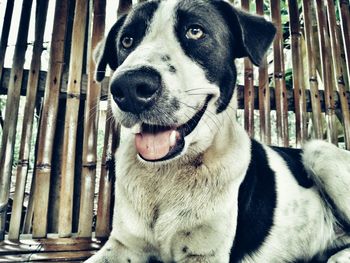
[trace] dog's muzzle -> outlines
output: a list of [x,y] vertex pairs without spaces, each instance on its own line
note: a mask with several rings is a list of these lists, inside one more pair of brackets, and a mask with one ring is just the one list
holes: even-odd
[[191,133],[194,130],[205,113],[209,102],[212,96],[208,96],[202,108],[187,122],[179,126],[175,127],[170,127],[154,125],[142,124],[139,131],[135,131],[135,146],[137,151],[139,155],[143,160],[153,162],[164,161],[172,159],[177,156],[181,154],[185,146],[185,137]]
[[129,112],[135,114],[139,114],[147,110],[153,106],[161,92],[162,87],[161,82],[161,77],[158,72],[151,68],[144,67],[138,69],[126,71],[118,75],[112,80],[111,87],[111,93],[114,100],[120,109],[125,112]]
[[143,115],[142,121],[134,126],[133,131],[135,135],[135,147],[140,157],[146,161],[155,162],[168,160],[180,155],[185,146],[185,137],[195,129],[205,112],[211,97],[209,95],[201,108],[185,123],[179,125],[169,124],[171,126],[164,126],[164,123],[154,124],[150,124],[145,116],[152,111],[152,107],[156,107],[158,99],[162,96],[162,80],[160,74],[155,70],[149,67],[143,67],[141,68],[119,72],[113,79],[111,83],[111,92],[113,99],[116,103],[121,111],[130,113],[139,117]]

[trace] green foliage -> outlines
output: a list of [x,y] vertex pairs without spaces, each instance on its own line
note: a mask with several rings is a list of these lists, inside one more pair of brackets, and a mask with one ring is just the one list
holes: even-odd
[[0,111],[3,111],[5,109],[6,103],[6,96],[0,96]]

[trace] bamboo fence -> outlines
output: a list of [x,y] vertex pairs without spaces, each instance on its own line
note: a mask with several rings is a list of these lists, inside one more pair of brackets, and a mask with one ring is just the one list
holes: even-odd
[[291,50],[293,70],[293,84],[294,96],[295,112],[296,144],[299,148],[303,142],[307,139],[307,114],[306,107],[305,88],[303,74],[303,60],[300,58],[302,57],[301,46],[302,37],[299,19],[299,13],[298,4],[297,0],[288,0],[289,10],[290,29],[291,41]]
[[5,124],[3,129],[0,153],[0,233],[0,240],[4,239],[4,230],[6,218],[6,213],[8,202],[12,169],[16,130],[18,115],[20,95],[20,90],[22,82],[24,59],[25,61],[25,54],[27,46],[27,41],[31,9],[32,5],[32,0],[23,0],[20,21],[17,37],[17,39],[11,72],[10,81],[8,90],[6,107]]
[[[18,240],[24,233],[32,234],[32,238],[45,238],[48,234],[55,233],[62,237],[76,236],[80,238],[107,237],[111,229],[111,223],[115,178],[113,154],[120,144],[120,127],[113,118],[110,107],[111,97],[108,91],[108,78],[101,84],[93,80],[95,66],[92,60],[92,52],[105,33],[106,9],[107,0],[56,0],[52,38],[50,45],[50,59],[47,72],[40,71],[43,36],[46,20],[51,18],[46,15],[48,1],[37,1],[34,43],[30,69],[23,69],[32,0],[24,0],[13,61],[12,69],[3,68],[5,59],[15,0],[7,0],[0,44],[0,93],[7,95],[5,117],[0,154],[0,239]],[[288,0],[289,25],[282,21],[280,1],[271,0],[268,7],[265,0],[256,0],[256,13],[270,17],[277,27],[277,34],[272,47],[272,54],[265,57],[259,69],[255,69],[249,59],[244,59],[244,86],[238,85],[239,108],[244,112],[243,125],[251,137],[259,137],[261,141],[271,145],[276,137],[278,146],[301,146],[309,137],[322,139],[326,138],[335,144],[343,140],[338,131],[343,134],[345,147],[350,150],[349,84],[350,64],[350,26],[349,1],[340,0],[335,6],[332,0],[302,0],[302,6],[295,0]],[[20,95],[26,95],[23,124],[20,128],[21,141],[17,167],[13,167],[14,149]],[[35,148],[31,144],[34,110],[36,99],[43,97]],[[287,53],[291,52],[292,88],[287,87],[285,62]],[[127,13],[132,4],[131,0],[120,0],[116,15]],[[106,119],[99,116],[100,99],[107,99]],[[22,210],[26,183],[31,184],[27,209]],[[33,154],[35,158],[32,181],[26,182],[30,168],[30,158]],[[8,229],[7,225],[9,197],[13,198],[12,215]],[[247,10],[251,9],[253,1],[241,0],[242,7]],[[102,145],[98,145],[97,137],[99,130],[105,130]],[[10,194],[10,181],[16,179],[15,193]],[[97,155],[97,147],[103,147],[102,157]],[[274,125],[272,111],[276,111],[276,125]],[[290,51],[287,43],[286,38],[290,39]],[[312,122],[312,133],[307,129]],[[290,128],[295,121],[295,131]],[[295,140],[290,138],[295,132]],[[25,219],[20,217],[25,211]]]
[[333,86],[331,72],[332,68],[331,63],[330,44],[330,40],[328,36],[328,27],[327,23],[325,6],[323,0],[315,0],[316,11],[317,15],[318,34],[320,50],[321,70],[321,76],[325,93],[325,109],[326,117],[327,137],[328,141],[334,143],[338,142],[337,136],[336,121]]
[[318,78],[317,77],[316,60],[315,53],[316,55],[315,45],[316,45],[314,37],[312,14],[312,1],[306,0],[302,1],[303,6],[302,6],[304,22],[304,35],[306,46],[307,59],[308,71],[308,78],[312,109],[312,120],[314,131],[313,138],[322,139],[323,137],[321,109]]
[[[33,237],[41,238],[46,237],[47,231],[47,219],[49,203],[49,196],[53,149],[53,145],[56,128],[56,121],[58,112],[59,100],[59,96],[64,63],[65,42],[68,16],[68,0],[56,1],[55,14],[50,53],[50,59],[48,73],[45,88],[45,93],[41,115],[41,120],[39,128],[39,133],[37,145],[38,153],[36,160],[35,175],[35,179],[32,190],[34,192],[32,205],[32,209],[28,210],[25,222],[27,226],[25,230],[29,230],[31,223],[33,228]],[[33,224],[31,222],[33,217]]]
[[[89,75],[84,120],[83,156],[82,170],[81,193],[79,219],[78,237],[91,237],[92,232],[93,214],[93,209],[96,177],[97,157],[97,138],[99,114],[99,101],[101,94],[101,86],[94,80],[95,70],[95,63],[89,63]],[[96,47],[99,41],[101,41],[104,35],[105,27],[106,0],[100,0],[93,3],[93,17],[90,41],[89,60],[92,61],[93,57],[93,51]]]
[[70,58],[69,75],[67,93],[66,111],[64,129],[64,139],[63,143],[61,185],[60,193],[59,214],[58,231],[60,237],[69,237],[72,233],[73,207],[73,199],[76,151],[78,115],[80,100],[81,79],[82,75],[85,35],[85,30],[87,21],[88,1],[84,0],[76,0],[75,11],[72,34],[72,42]]
[[340,103],[341,111],[344,133],[344,138],[345,144],[347,149],[350,149],[350,117],[345,85],[343,71],[341,67],[341,54],[340,43],[341,39],[338,33],[337,26],[335,9],[334,2],[335,1],[327,0],[326,4],[327,8],[327,12],[329,32],[331,49],[331,55],[332,59],[331,63],[333,68],[333,76],[334,82],[329,85],[331,86],[335,86],[338,93]]
[[7,3],[4,18],[4,22],[3,24],[1,37],[0,44],[0,79],[3,74],[3,69],[5,56],[7,47],[10,29],[12,18],[13,11],[14,7],[14,0],[8,0]]
[[288,120],[288,114],[287,99],[286,90],[285,71],[284,64],[283,41],[281,15],[280,0],[270,0],[271,10],[271,14],[272,20],[276,26],[277,30],[276,36],[273,44],[274,64],[274,77],[275,93],[276,113],[277,117],[276,121],[277,129],[277,136],[278,144],[286,147],[289,145],[289,141]]
[[[349,80],[350,72],[350,17],[349,4],[349,0],[339,0],[338,3],[338,10],[340,10],[340,18],[342,31],[343,47],[345,52],[346,66],[346,70],[348,78]],[[347,84],[349,85],[350,80]]]
[[48,1],[39,1],[36,7],[35,32],[35,39],[33,47],[32,59],[30,69],[30,73],[27,85],[26,104],[25,103],[23,123],[27,125],[22,125],[21,140],[21,145],[19,155],[19,160],[17,165],[16,182],[16,191],[14,196],[12,212],[12,219],[10,223],[9,239],[18,239],[20,232],[20,226],[25,187],[29,166],[29,157],[31,149],[31,143],[34,113],[37,91],[41,61],[41,54],[43,50],[43,39],[46,21],[46,17],[48,6]]
[[[262,61],[261,65],[259,68],[259,91],[258,95],[259,101],[259,105],[260,127],[260,140],[267,144],[271,144],[271,118],[270,113],[271,109],[270,96],[269,78],[268,71],[268,63],[266,55]],[[256,0],[256,11],[258,15],[264,15],[264,0]]]
[[[255,93],[254,88],[254,76],[253,65],[249,58],[245,58],[244,61],[244,116],[244,126],[249,135],[249,136],[254,137],[254,97]],[[249,2],[249,0],[242,0],[241,2],[241,6],[243,10],[249,11],[250,7]]]

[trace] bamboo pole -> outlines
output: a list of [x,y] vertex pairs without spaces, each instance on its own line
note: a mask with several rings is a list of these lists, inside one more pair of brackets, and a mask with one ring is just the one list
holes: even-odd
[[321,65],[321,74],[325,92],[325,105],[326,109],[325,111],[326,115],[327,133],[327,137],[328,141],[332,143],[337,144],[338,140],[337,136],[336,117],[335,112],[334,93],[332,79],[332,72],[330,48],[330,44],[328,34],[328,29],[326,17],[325,3],[324,0],[315,0],[316,6],[317,19],[319,40],[320,51]]
[[25,214],[22,231],[22,234],[30,234],[32,229],[32,222],[34,210],[34,202],[35,184],[35,178],[36,178],[35,174],[34,174],[32,179],[30,189],[30,193],[29,197],[27,210]]
[[19,237],[21,218],[24,195],[25,187],[29,166],[29,159],[31,144],[34,110],[35,106],[41,60],[41,55],[43,48],[43,40],[46,21],[46,17],[48,5],[48,1],[39,1],[36,6],[35,39],[33,47],[32,62],[31,60],[30,72],[27,89],[26,102],[24,110],[24,114],[21,137],[21,143],[17,168],[16,181],[16,189],[14,197],[9,234],[9,239],[18,239]]
[[[112,197],[113,187],[115,179],[114,169],[112,169],[114,166],[114,159],[113,155],[119,144],[120,136],[120,125],[115,125],[111,109],[111,96],[109,88],[108,90],[108,102],[106,120],[105,129],[104,146],[102,158],[101,163],[101,170],[99,186],[98,197],[97,213],[96,228],[95,233],[96,237],[108,237],[111,227],[111,209],[113,202]],[[123,14],[128,12],[132,5],[132,1],[128,0],[120,0],[117,12],[117,17],[119,17]]]
[[38,152],[35,171],[34,197],[33,204],[34,208],[33,215],[33,238],[41,238],[46,236],[47,228],[47,220],[49,196],[51,168],[51,162],[53,150],[53,145],[56,127],[56,123],[59,101],[60,84],[64,66],[64,57],[66,33],[68,18],[68,0],[57,0],[56,3],[50,53],[50,59],[45,88],[45,92],[38,138]]
[[[254,138],[254,76],[253,65],[249,58],[245,58],[244,61],[244,87],[245,85],[244,94],[244,126],[250,137]],[[242,0],[241,3],[242,9],[243,9],[249,12],[249,0]]]
[[322,111],[320,101],[320,97],[318,87],[317,72],[316,68],[315,55],[315,50],[314,48],[316,44],[314,39],[313,32],[313,28],[311,16],[312,5],[312,1],[306,0],[302,0],[302,6],[304,21],[304,30],[306,46],[307,57],[308,65],[308,79],[310,87],[310,93],[312,109],[312,119],[314,131],[314,137],[317,139],[323,139],[322,122],[322,118],[321,113]]
[[288,126],[288,114],[287,101],[286,90],[285,73],[284,64],[283,43],[280,2],[279,0],[271,0],[271,12],[272,20],[277,28],[277,31],[273,46],[274,60],[274,74],[275,88],[276,108],[277,118],[276,122],[277,128],[277,136],[278,144],[286,147],[289,145]]
[[9,195],[11,175],[12,171],[13,154],[16,136],[16,129],[19,106],[20,94],[23,72],[23,67],[25,59],[25,54],[27,46],[27,41],[29,24],[32,4],[32,0],[23,0],[20,22],[12,67],[6,105],[5,122],[2,137],[0,152],[0,240],[4,239],[4,233],[6,217],[6,213]]
[[[264,143],[271,144],[271,122],[270,113],[271,109],[270,98],[270,93],[268,73],[268,67],[267,58],[265,57],[262,62],[259,68],[259,97],[258,95],[259,103],[260,129],[260,140]],[[256,10],[258,15],[264,15],[264,0],[256,0]]]
[[290,25],[291,44],[293,75],[294,102],[295,103],[296,129],[296,144],[299,148],[307,138],[307,118],[306,103],[304,83],[303,75],[304,71],[303,68],[303,64],[301,50],[301,32],[299,20],[299,13],[298,4],[297,0],[288,0]]
[[14,2],[14,0],[8,0],[7,3],[4,18],[0,43],[0,82],[1,82],[3,71],[4,62],[8,41],[9,33],[13,14]]
[[61,182],[59,215],[58,230],[60,237],[67,237],[71,236],[72,230],[73,194],[74,186],[75,160],[77,133],[78,115],[80,100],[81,78],[82,74],[85,33],[87,18],[88,1],[84,0],[76,0],[75,11],[73,26],[73,30],[69,72],[67,95],[68,95],[65,119],[64,135]]
[[103,37],[105,28],[106,0],[95,0],[93,3],[93,15],[91,41],[89,53],[89,77],[88,82],[84,121],[84,135],[82,169],[81,193],[79,218],[78,235],[80,237],[91,237],[93,213],[95,186],[97,159],[97,138],[99,114],[99,101],[101,94],[101,86],[94,80],[95,70],[95,65],[93,62],[93,51],[96,47],[98,43]]
[[99,186],[98,199],[97,215],[96,226],[96,237],[102,238],[103,237],[108,237],[111,227],[111,210],[113,202],[112,197],[112,190],[115,180],[114,167],[115,163],[114,157],[114,153],[119,144],[120,128],[118,124],[116,128],[115,125],[110,106],[111,100],[110,92],[108,97],[108,109],[106,117],[106,123],[105,130],[106,132],[104,140],[104,146],[102,159],[101,164],[100,187]]
[[329,32],[331,44],[332,60],[334,78],[335,82],[335,86],[338,91],[341,109],[343,126],[344,130],[345,142],[346,149],[350,149],[350,117],[348,103],[346,93],[344,78],[341,66],[339,62],[341,59],[341,54],[340,43],[341,39],[338,33],[337,26],[334,2],[330,0],[327,0],[327,9],[329,28],[330,28]]
[[350,16],[349,5],[350,5],[348,0],[339,0],[338,3],[338,8],[340,11],[340,16],[342,32],[343,45],[344,49],[346,64],[346,72],[349,80],[350,78]]
[[[119,2],[117,12],[117,16],[119,17],[124,14],[129,12],[130,8],[132,5],[132,0],[119,0]],[[139,2],[144,2],[142,1],[141,1]]]

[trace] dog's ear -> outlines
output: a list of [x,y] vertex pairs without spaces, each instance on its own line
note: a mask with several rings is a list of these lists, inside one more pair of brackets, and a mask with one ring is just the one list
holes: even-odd
[[120,17],[110,30],[106,38],[103,39],[95,48],[93,57],[96,65],[95,78],[98,82],[102,81],[105,76],[106,66],[108,65],[114,71],[118,66],[117,50],[116,44],[117,46],[116,39],[119,31],[125,21],[126,15],[122,15],[124,16]]
[[214,4],[222,15],[229,27],[233,37],[234,44],[233,51],[235,58],[246,57],[248,56],[255,65],[259,66],[265,54],[272,42],[276,33],[276,29],[274,25],[260,16],[253,15],[237,9],[230,4],[224,1],[214,1]]

